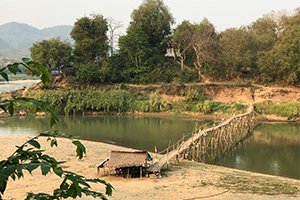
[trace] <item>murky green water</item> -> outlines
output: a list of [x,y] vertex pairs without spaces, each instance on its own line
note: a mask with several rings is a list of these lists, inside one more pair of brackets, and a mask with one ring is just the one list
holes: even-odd
[[[183,135],[192,132],[195,126],[196,122],[187,118],[179,118],[173,117],[169,118],[147,117],[119,116],[61,116],[60,121],[52,130],[58,130],[69,134],[81,136],[84,139],[109,143],[139,149],[154,151],[154,145],[160,151],[164,149],[168,146],[170,139],[172,144],[179,140]],[[300,179],[300,124],[292,123],[276,123],[274,124],[260,124],[254,129],[253,134],[234,149],[212,163],[218,165],[225,166],[252,171],[289,177]],[[42,117],[14,117],[10,118],[0,119],[0,135],[34,135],[48,129],[49,119]],[[200,121],[199,124],[204,126],[210,127],[214,121]]]
[[[98,141],[144,150],[154,151],[154,146],[156,146],[158,151],[160,151],[168,147],[169,141],[171,139],[171,144],[176,143],[185,134],[191,133],[194,128],[196,123],[210,127],[213,123],[211,120],[195,121],[184,118],[179,118],[173,117],[167,118],[145,117],[123,116],[60,116],[60,122],[54,126],[51,130],[57,130],[72,135],[78,135],[87,140]],[[30,116],[28,117],[14,117],[7,119],[0,119],[0,135],[35,135],[38,133],[49,129],[49,120],[44,117],[36,117]]]
[[213,164],[235,168],[252,171],[300,179],[300,123],[263,123],[256,126],[251,137],[248,138],[237,146],[234,150],[230,151],[224,156],[213,162]]

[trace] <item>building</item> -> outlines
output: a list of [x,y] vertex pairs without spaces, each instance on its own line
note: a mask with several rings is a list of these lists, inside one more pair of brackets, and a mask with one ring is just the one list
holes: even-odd
[[148,172],[146,170],[150,165],[150,161],[152,161],[152,159],[150,155],[147,151],[137,151],[133,152],[121,151],[111,151],[110,156],[103,161],[98,165],[98,171],[99,173],[101,168],[106,169],[108,169],[110,175],[111,170],[115,170],[117,175],[121,175],[125,178],[126,177],[132,177],[130,178],[146,176],[144,175]]

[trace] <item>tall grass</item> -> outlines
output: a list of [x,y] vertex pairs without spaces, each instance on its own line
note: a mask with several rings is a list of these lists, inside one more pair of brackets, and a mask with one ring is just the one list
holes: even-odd
[[[156,93],[151,94],[150,97],[137,96],[138,98],[134,97],[134,95],[127,91],[123,90],[96,91],[91,89],[76,91],[78,90],[71,90],[64,89],[60,90],[48,90],[47,92],[31,93],[27,94],[28,97],[34,98],[38,100],[42,100],[48,103],[54,107],[56,112],[65,115],[82,113],[86,111],[95,111],[114,112],[118,113],[135,112],[135,111],[142,112],[159,112],[165,110],[169,105]],[[33,106],[26,106],[22,104],[18,105],[19,110],[25,110],[29,112],[33,112],[34,108]]]
[[280,104],[275,104],[271,101],[264,105],[262,105],[265,114],[273,114],[284,117],[288,117],[288,119],[291,119],[296,117],[300,117],[300,102],[291,102]]

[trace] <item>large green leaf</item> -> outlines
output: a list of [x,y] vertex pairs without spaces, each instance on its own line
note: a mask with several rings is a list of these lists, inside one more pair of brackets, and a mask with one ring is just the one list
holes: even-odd
[[35,140],[31,140],[27,142],[29,143],[27,144],[29,144],[33,146],[38,149],[40,149],[40,145],[39,142],[38,142]]
[[26,167],[27,169],[30,173],[34,170],[40,166],[40,164],[38,163],[29,163],[29,165],[28,163]]
[[9,101],[8,110],[10,115],[12,116],[14,113],[14,105],[13,101]]
[[48,163],[45,162],[41,164],[41,170],[43,175],[47,175],[49,172],[51,168],[51,165]]
[[78,141],[73,141],[72,143],[77,146],[76,153],[78,154],[75,156],[80,158],[78,159],[82,159],[83,157],[83,153],[86,154],[86,149],[85,148],[80,141],[76,140]]
[[7,73],[3,72],[0,72],[0,75],[8,82],[9,81]]
[[55,174],[61,177],[62,176],[64,172],[61,167],[57,167],[59,168],[54,168],[53,170]]

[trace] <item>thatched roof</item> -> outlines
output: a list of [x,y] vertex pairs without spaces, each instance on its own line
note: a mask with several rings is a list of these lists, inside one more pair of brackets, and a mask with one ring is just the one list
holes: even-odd
[[145,166],[147,162],[147,157],[151,159],[151,158],[150,154],[146,151],[127,152],[125,151],[111,151],[111,153],[108,161],[104,163],[103,164],[104,167],[115,168],[132,167]]

